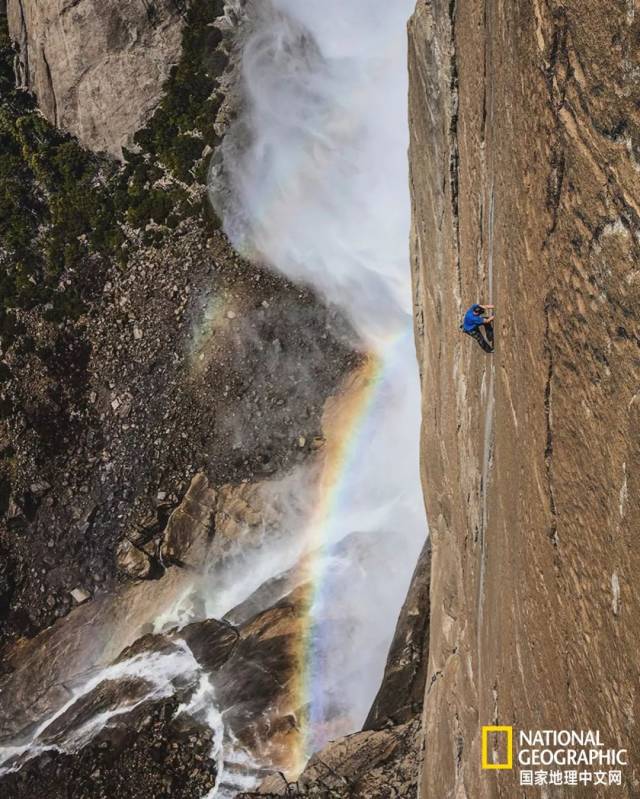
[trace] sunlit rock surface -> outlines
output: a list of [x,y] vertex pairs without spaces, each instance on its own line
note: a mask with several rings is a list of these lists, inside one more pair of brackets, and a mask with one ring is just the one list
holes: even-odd
[[162,0],[148,4],[137,2],[100,3],[95,0],[74,0],[35,2],[28,0],[8,0],[9,24],[12,37],[20,47],[19,68],[22,85],[36,94],[41,110],[53,124],[76,135],[85,146],[97,151],[106,151],[120,157],[124,145],[130,144],[132,136],[147,120],[160,98],[163,84],[180,55],[183,20],[183,4],[172,0]]
[[[480,773],[480,725],[513,724],[516,728],[599,729],[607,745],[629,747],[630,759],[618,796],[637,796],[639,779],[638,712],[640,607],[635,586],[638,570],[638,388],[639,215],[637,42],[640,20],[634,2],[420,2],[410,25],[410,72],[411,178],[414,212],[412,241],[417,330],[424,391],[424,483],[433,548],[430,654],[424,715],[425,755],[421,795],[430,799],[516,796],[516,772]],[[490,358],[456,328],[465,307],[478,300],[497,304],[496,353]],[[590,795],[610,795],[594,786]]]

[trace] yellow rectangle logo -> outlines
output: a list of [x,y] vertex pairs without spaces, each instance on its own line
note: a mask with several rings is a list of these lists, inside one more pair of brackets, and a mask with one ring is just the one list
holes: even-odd
[[[513,728],[510,726],[483,726],[481,739],[482,767],[483,770],[491,770],[512,769],[513,765]],[[500,763],[495,763],[489,762],[489,735],[498,734],[506,735],[506,742],[507,758],[506,762]]]

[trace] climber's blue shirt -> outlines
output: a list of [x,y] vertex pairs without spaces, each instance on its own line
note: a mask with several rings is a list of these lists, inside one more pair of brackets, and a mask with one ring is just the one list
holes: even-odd
[[465,314],[463,322],[463,328],[465,332],[471,332],[486,321],[484,316],[474,314],[473,310],[476,306],[476,303],[469,308]]

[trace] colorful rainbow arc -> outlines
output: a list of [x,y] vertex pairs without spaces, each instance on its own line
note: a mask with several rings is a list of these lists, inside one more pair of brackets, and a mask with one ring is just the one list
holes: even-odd
[[322,603],[324,590],[329,584],[328,571],[332,556],[332,548],[343,536],[345,531],[340,529],[344,508],[348,507],[350,485],[366,449],[366,444],[374,434],[374,412],[383,389],[392,378],[402,346],[412,334],[411,328],[392,339],[375,354],[369,354],[357,377],[357,385],[348,389],[339,406],[331,433],[333,443],[329,446],[317,488],[317,499],[306,529],[308,557],[305,562],[306,594],[304,603],[306,611],[298,638],[296,655],[297,671],[294,698],[300,715],[296,749],[292,754],[292,773],[299,774],[314,751],[314,727],[321,719],[323,703],[315,677],[318,673],[316,629],[314,609]]

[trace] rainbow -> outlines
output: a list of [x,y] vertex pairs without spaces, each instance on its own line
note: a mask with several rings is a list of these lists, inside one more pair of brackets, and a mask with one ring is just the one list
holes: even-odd
[[328,573],[333,547],[345,534],[340,524],[343,509],[349,505],[352,476],[356,471],[364,453],[366,443],[375,433],[375,411],[382,391],[392,378],[398,360],[397,351],[412,333],[410,329],[390,339],[377,353],[368,353],[361,367],[351,374],[343,391],[326,410],[323,421],[330,432],[324,455],[324,461],[316,490],[316,499],[306,529],[308,555],[304,562],[305,594],[303,604],[305,608],[295,652],[296,671],[293,697],[298,716],[298,730],[292,761],[291,773],[296,778],[317,746],[315,739],[318,726],[324,722],[324,701],[316,677],[319,671],[318,646],[314,609],[322,603],[324,588],[329,584]]

